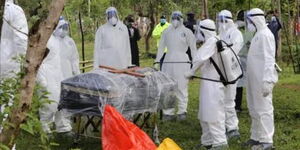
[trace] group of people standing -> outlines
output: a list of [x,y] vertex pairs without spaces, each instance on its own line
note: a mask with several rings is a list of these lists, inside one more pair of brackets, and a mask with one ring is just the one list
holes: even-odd
[[[247,102],[251,120],[251,137],[244,145],[266,150],[271,149],[273,145],[274,121],[272,99],[272,90],[279,77],[275,68],[275,56],[276,46],[274,36],[267,26],[264,12],[257,7],[247,12],[241,10],[238,15],[238,19],[235,21],[231,12],[223,9],[218,15],[216,24],[212,19],[205,19],[198,22],[194,19],[194,13],[187,14],[188,19],[185,23],[181,11],[174,11],[170,17],[171,24],[167,22],[166,16],[161,16],[160,22],[155,28],[152,35],[157,41],[158,48],[154,68],[158,69],[172,77],[177,83],[179,91],[177,96],[178,100],[178,106],[177,113],[175,108],[163,110],[163,121],[179,120],[184,121],[187,117],[188,95],[188,83],[199,69],[203,78],[220,79],[220,75],[211,60],[217,60],[219,51],[216,43],[221,40],[227,43],[234,53],[238,55],[246,77],[236,83],[225,85],[221,83],[208,80],[201,80],[199,112],[198,116],[202,129],[201,146],[210,149],[226,149],[230,138],[240,137],[235,100],[242,97],[241,87],[245,86],[247,90]],[[75,42],[68,34],[69,24],[62,16],[47,44],[48,52],[38,71],[37,82],[46,88],[49,93],[48,98],[54,102],[45,105],[40,109],[40,118],[45,132],[51,133],[51,123],[55,122],[57,132],[68,132],[72,130],[70,119],[67,112],[57,110],[60,94],[60,82],[79,73],[79,58]],[[141,37],[135,23],[133,16],[128,16],[125,20],[125,24],[120,20],[116,8],[110,6],[106,11],[106,23],[99,27],[95,36],[94,59],[94,70],[103,65],[123,69],[133,65],[139,66],[139,56],[137,42]],[[19,66],[15,65],[11,57],[26,53],[28,30],[26,18],[22,9],[10,0],[6,0],[2,29],[0,53],[1,66],[0,70],[1,77],[7,76],[13,71],[18,72]],[[197,42],[201,43],[201,47],[197,50]]]

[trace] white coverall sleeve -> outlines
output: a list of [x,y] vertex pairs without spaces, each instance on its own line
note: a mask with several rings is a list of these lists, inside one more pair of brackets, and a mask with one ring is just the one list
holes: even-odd
[[73,39],[71,39],[72,45],[74,52],[73,52],[71,57],[73,58],[71,58],[72,62],[72,73],[73,75],[77,75],[80,74],[79,61],[79,56],[77,48],[75,43]]
[[264,59],[265,57],[264,71],[263,82],[265,82],[274,83],[274,84],[278,81],[278,77],[277,72],[275,68],[275,41],[273,37],[267,36],[262,36],[259,40],[258,38],[259,44],[262,50],[264,50]]
[[205,61],[209,60],[209,58],[213,56],[216,52],[216,40],[215,38],[211,38],[207,40],[199,49],[196,54],[194,59],[193,60],[193,68],[192,66],[191,71],[194,75],[196,71],[202,66]]
[[197,52],[196,41],[195,35],[189,30],[188,31],[188,37],[187,37],[189,48],[190,46],[191,54],[192,58],[195,58],[196,52]]
[[162,35],[160,40],[158,49],[155,62],[160,62],[160,60],[162,57],[164,53],[164,51],[166,47],[165,40],[166,36],[166,32],[165,31],[167,30],[163,31]]
[[127,67],[130,66],[132,66],[132,59],[131,52],[130,39],[128,31],[128,29],[125,25],[126,33],[126,53],[125,51],[126,55],[125,53],[127,60]]
[[231,44],[233,44],[232,48],[237,55],[239,52],[242,48],[244,43],[243,38],[243,37],[242,33],[238,30],[237,30],[233,32],[231,36],[232,38]]
[[102,34],[101,36],[102,33],[100,28],[99,28],[96,33],[95,38],[94,54],[94,63],[93,65],[94,69],[98,69],[100,64],[100,61],[98,57],[101,50],[102,38],[101,39]]

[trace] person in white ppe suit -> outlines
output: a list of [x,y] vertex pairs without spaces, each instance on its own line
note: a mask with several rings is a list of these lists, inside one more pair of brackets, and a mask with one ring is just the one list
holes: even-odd
[[[53,102],[45,104],[39,109],[40,120],[42,124],[43,129],[47,134],[52,132],[50,127],[53,122],[55,122],[56,132],[61,133],[66,133],[72,130],[70,119],[70,115],[63,110],[59,111],[57,109],[60,97],[61,85],[61,81],[66,78],[75,74],[79,73],[77,66],[78,61],[76,59],[72,61],[73,60],[61,60],[66,59],[71,55],[77,55],[72,53],[76,53],[72,40],[68,39],[65,28],[65,20],[60,20],[55,30],[51,36],[47,44],[47,48],[50,50],[46,57],[43,61],[38,71],[37,80],[49,93],[47,98]],[[62,63],[66,63],[63,66]]]
[[60,45],[61,67],[63,75],[63,79],[66,79],[78,74],[80,74],[79,63],[79,57],[76,45],[74,41],[69,35],[69,25],[67,21],[65,21],[63,17],[61,17],[57,26],[58,26],[58,28],[55,32],[54,34],[60,37]]
[[121,69],[128,68],[126,67],[131,66],[131,53],[129,37],[128,31],[127,27],[123,24],[119,18],[118,19],[117,10],[113,7],[109,7],[106,11],[106,13],[107,23],[103,25],[97,30],[95,38],[94,61],[94,69],[99,68],[99,65],[102,65],[109,66]]
[[[174,78],[177,82],[179,90],[177,97],[178,97],[178,109],[177,114],[178,120],[184,120],[186,119],[188,99],[188,80],[184,77],[184,73],[190,69],[191,63],[190,65],[188,54],[187,56],[186,52],[190,46],[192,57],[196,50],[196,42],[195,37],[191,31],[183,25],[183,17],[181,12],[176,11],[172,13],[171,20],[171,25],[163,32],[158,49],[157,56],[155,61],[157,66],[164,53],[166,47],[168,52],[167,52],[163,61],[161,65],[162,65],[161,70],[169,75]],[[163,120],[172,120],[176,119],[175,112],[175,108],[167,109],[163,110]]]
[[[218,15],[218,26],[220,39],[224,41],[232,48],[236,55],[237,55],[243,46],[243,36],[235,24],[233,20],[231,12],[227,10],[222,10]],[[235,100],[237,83],[233,84],[230,84],[225,87],[225,96],[224,100],[225,106],[226,122],[225,120],[226,132],[227,136],[229,139],[234,138],[239,138],[240,134],[238,130],[238,119],[235,108]]]
[[4,10],[2,30],[0,48],[0,78],[13,77],[16,72],[17,74],[20,70],[20,64],[13,58],[16,58],[21,55],[25,55],[27,49],[28,35],[28,28],[27,21],[26,17],[22,8],[17,5],[14,4],[13,0],[6,0]]
[[263,10],[256,8],[250,10],[247,14],[247,24],[248,30],[252,32],[256,32],[251,42],[247,60],[247,97],[248,107],[251,118],[251,135],[250,139],[244,144],[252,147],[252,149],[260,149],[267,150],[272,149],[273,145],[274,124],[274,120],[272,98],[272,91],[275,84],[278,80],[278,75],[275,66],[275,41],[274,36],[267,26]]
[[[206,80],[201,80],[200,94],[199,101],[200,99],[198,118],[200,122],[202,130],[201,143],[201,147],[205,147],[208,149],[227,149],[227,142],[225,126],[225,117],[224,94],[224,86],[221,82],[217,82]],[[211,62],[210,58],[215,59],[213,60],[218,61],[217,56],[218,55],[216,43],[220,38],[216,34],[216,27],[214,21],[208,19],[199,22],[198,28],[196,33],[197,39],[204,42],[202,46],[199,48],[197,53],[194,58],[193,65],[192,69],[188,72],[184,73],[186,78],[191,79],[200,67],[201,77],[216,80],[220,80],[220,76]]]

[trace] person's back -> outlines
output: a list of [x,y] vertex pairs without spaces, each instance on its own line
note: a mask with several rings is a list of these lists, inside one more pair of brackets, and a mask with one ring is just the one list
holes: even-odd
[[[99,28],[96,33],[95,41],[94,58],[94,69],[98,68],[100,64],[101,65],[109,66],[121,69],[126,68],[131,65],[131,51],[128,31],[127,27],[118,19],[116,9],[112,7],[111,7],[107,9],[107,14],[108,18],[108,22],[100,27]],[[113,13],[113,16],[110,16],[111,13]]]
[[26,17],[22,8],[16,5],[12,2],[8,0],[6,0],[4,11],[3,20],[1,39],[0,50],[0,76],[3,77],[9,77],[13,75],[12,72],[17,73],[20,69],[20,65],[12,58],[16,58],[20,55],[25,55],[27,47],[28,31],[28,27]]

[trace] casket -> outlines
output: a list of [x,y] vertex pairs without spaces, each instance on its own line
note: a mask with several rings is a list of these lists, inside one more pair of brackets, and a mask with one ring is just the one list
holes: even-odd
[[113,106],[121,113],[125,116],[129,116],[146,112],[156,112],[161,109],[174,108],[176,103],[178,92],[177,84],[171,77],[164,73],[150,68],[139,68],[135,71],[146,76],[142,77],[138,77],[126,74],[120,74],[112,73],[105,69],[99,69],[86,73],[81,74],[65,80],[61,84],[61,96],[59,104],[59,109],[65,109],[72,114],[96,115],[101,116],[102,109],[105,104],[109,104]]

